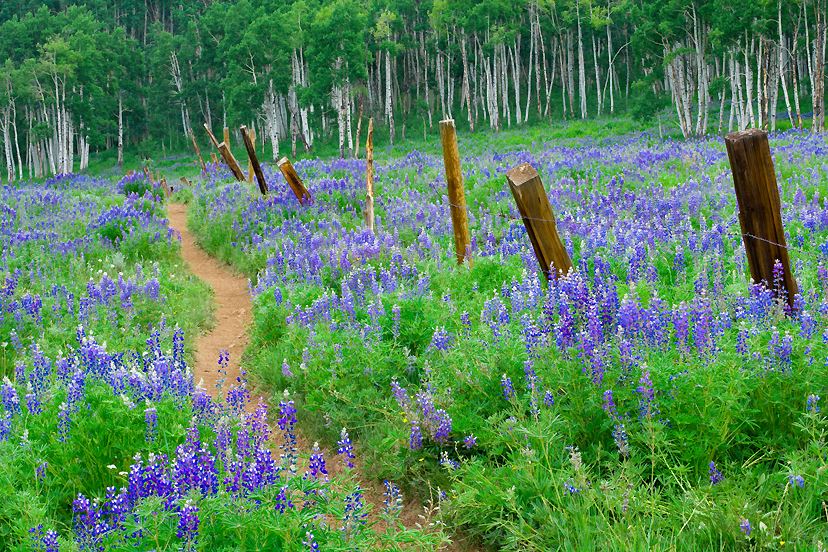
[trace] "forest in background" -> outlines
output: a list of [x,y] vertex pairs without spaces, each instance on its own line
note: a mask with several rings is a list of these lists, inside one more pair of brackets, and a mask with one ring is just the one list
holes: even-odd
[[428,133],[442,117],[452,117],[470,129],[502,129],[541,120],[568,120],[612,116],[622,111],[644,120],[663,115],[685,138],[751,127],[775,129],[779,123],[821,132],[825,127],[826,0],[760,0],[752,3],[715,0],[421,0],[80,0],[20,1],[0,3],[0,139],[6,180],[85,170],[91,152],[115,149],[121,164],[125,147],[149,143],[183,149],[205,121],[210,127],[252,127],[274,160],[287,150],[311,150],[317,141],[334,141],[341,156],[356,155],[369,116],[383,129],[391,143],[410,134]]

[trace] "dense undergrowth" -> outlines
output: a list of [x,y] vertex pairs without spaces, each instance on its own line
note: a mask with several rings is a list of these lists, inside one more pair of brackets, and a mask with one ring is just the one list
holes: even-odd
[[[375,235],[363,225],[364,160],[301,161],[295,165],[315,199],[310,206],[300,206],[279,175],[267,171],[272,194],[262,199],[249,184],[228,183],[228,173],[212,171],[194,190],[189,222],[204,247],[250,274],[255,303],[255,328],[246,363],[255,379],[275,394],[289,388],[314,435],[335,442],[343,425],[356,437],[368,473],[400,482],[423,497],[437,494],[448,523],[497,549],[526,550],[776,548],[819,549],[828,534],[825,396],[828,392],[828,213],[823,202],[828,174],[825,137],[788,131],[772,138],[795,277],[801,292],[792,311],[772,295],[774,286],[749,285],[732,184],[721,138],[682,142],[635,134],[606,140],[568,139],[511,151],[475,141],[461,143],[474,264],[456,267],[441,158],[414,151],[401,158],[377,158]],[[576,272],[545,284],[504,179],[506,170],[527,160],[541,173]]]
[[[63,176],[46,182],[0,187],[2,254],[0,258],[0,513],[0,550],[207,550],[394,549],[412,541],[431,548],[441,540],[438,528],[426,532],[397,530],[397,487],[389,483],[384,530],[378,533],[365,523],[368,509],[356,481],[349,474],[329,479],[324,458],[318,450],[299,453],[295,438],[296,410],[290,397],[279,397],[270,423],[265,405],[251,405],[245,380],[223,382],[218,401],[197,387],[188,364],[189,339],[210,320],[209,290],[185,270],[179,256],[178,236],[167,226],[160,189],[140,176],[126,177],[117,184],[81,176]],[[225,370],[231,360],[223,355],[215,369]]]

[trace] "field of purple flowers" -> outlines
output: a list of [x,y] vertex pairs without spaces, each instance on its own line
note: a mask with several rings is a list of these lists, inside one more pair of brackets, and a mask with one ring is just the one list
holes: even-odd
[[247,550],[390,549],[409,541],[434,549],[440,533],[398,530],[399,487],[388,482],[382,534],[366,524],[367,509],[360,488],[351,474],[329,478],[324,457],[318,450],[299,452],[296,439],[297,412],[291,397],[279,397],[269,418],[265,404],[252,404],[245,380],[224,382],[215,399],[197,385],[188,364],[190,339],[210,318],[209,291],[183,269],[177,236],[168,226],[161,201],[163,194],[140,176],[126,177],[117,184],[81,176],[63,176],[43,183],[0,186],[0,378],[0,550]]
[[[801,292],[792,311],[772,295],[774,283],[750,284],[723,140],[663,141],[644,135],[532,145],[531,150],[499,151],[470,139],[461,143],[474,266],[456,266],[441,157],[416,152],[390,161],[377,154],[376,235],[363,229],[364,165],[362,160],[305,161],[295,164],[315,200],[301,207],[278,174],[267,171],[272,195],[263,198],[222,171],[208,173],[193,192],[189,223],[204,247],[248,273],[255,298],[255,327],[245,363],[253,378],[276,396],[289,388],[310,434],[334,444],[346,426],[361,452],[367,472],[403,484],[404,489],[424,497],[437,495],[448,526],[497,549],[521,550],[798,548],[824,549],[828,527],[827,422],[823,397],[828,393],[828,205],[828,146],[824,137],[795,132],[771,137],[792,264]],[[506,184],[505,171],[523,161],[535,165],[544,180],[564,242],[578,270],[546,285]]]

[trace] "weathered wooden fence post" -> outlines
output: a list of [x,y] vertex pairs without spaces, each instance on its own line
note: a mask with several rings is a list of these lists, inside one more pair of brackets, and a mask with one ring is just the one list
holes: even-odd
[[231,171],[236,180],[241,182],[245,181],[245,177],[238,163],[226,143],[222,142],[217,146],[225,162]]
[[[757,128],[727,135],[725,142],[733,177],[739,212],[739,219],[750,271],[754,281],[758,283],[764,281],[767,286],[785,295],[789,306],[793,307],[794,297],[798,292],[798,287],[791,271],[787,245],[781,215],[781,204],[775,172],[766,132]],[[780,284],[783,289],[776,290],[773,268],[777,260],[781,263],[784,272]]]
[[218,149],[219,145],[219,144],[216,138],[206,123],[203,124],[204,128],[207,133],[210,140],[214,147]]
[[[254,171],[252,161],[249,160],[248,167],[248,172],[247,179],[249,183],[253,182],[254,175]],[[256,148],[256,134],[255,129],[249,129],[248,133],[252,144],[254,153]]]
[[310,202],[312,200],[311,196],[289,160],[285,156],[277,162],[277,164],[282,174],[296,196],[300,203]]
[[230,145],[230,135],[229,128],[224,126],[223,131],[223,137],[225,144],[227,144],[229,149]]
[[255,152],[255,147],[248,133],[246,126],[241,126],[240,130],[242,137],[249,159],[257,180],[260,191],[263,196],[267,194],[268,190],[268,186]]
[[552,278],[552,270],[561,271],[565,275],[572,269],[572,262],[558,234],[554,216],[547,195],[537,171],[529,163],[523,163],[507,172],[507,180],[528,234],[541,269],[547,278]]
[[202,171],[206,173],[206,165],[200,151],[200,149],[197,143],[194,133],[191,130],[190,135],[195,152],[200,163],[202,167]]
[[467,259],[471,265],[472,260],[470,254],[470,236],[468,226],[467,210],[457,142],[455,124],[453,118],[440,121],[440,129],[449,200],[454,236],[456,257],[458,264],[462,264]]
[[366,227],[374,234],[374,198],[373,194],[374,184],[373,149],[373,118],[369,118],[366,143],[366,196],[365,217]]
[[215,153],[216,152],[211,152],[211,160],[214,165],[218,165],[219,161],[218,162],[218,158]]

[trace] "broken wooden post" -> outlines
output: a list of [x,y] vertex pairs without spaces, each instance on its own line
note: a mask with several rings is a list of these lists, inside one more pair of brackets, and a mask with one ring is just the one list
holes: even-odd
[[161,183],[165,192],[165,197],[170,198],[172,191],[171,187],[168,184],[166,178],[162,176],[160,180]]
[[238,163],[226,143],[222,142],[218,146],[219,151],[231,172],[237,181],[244,181],[245,179],[244,175]]
[[181,183],[188,187],[192,187],[192,183],[185,177],[181,176],[180,179]]
[[215,152],[211,152],[211,158],[212,162],[214,165],[218,165],[219,162]]
[[507,172],[507,180],[519,211],[541,269],[548,279],[553,276],[553,271],[559,271],[566,275],[572,268],[572,262],[558,234],[554,216],[545,189],[537,172],[529,163],[523,163]]
[[471,264],[470,249],[470,238],[462,173],[460,167],[458,146],[457,144],[455,124],[453,118],[440,121],[440,129],[446,177],[454,235],[456,257],[458,264],[462,264],[467,259]]
[[230,145],[230,135],[229,128],[224,126],[223,131],[223,136],[225,144],[227,144],[229,149]]
[[202,171],[206,173],[206,165],[201,154],[201,153],[194,134],[191,130],[190,135],[195,152],[200,163],[202,167]]
[[266,195],[268,191],[268,187],[262,170],[256,156],[254,145],[248,133],[246,126],[241,126],[240,129],[241,134],[249,159],[250,164],[253,168],[261,194]]
[[214,147],[218,149],[219,145],[219,144],[216,138],[206,123],[203,126],[208,135],[209,138]]
[[300,203],[310,202],[312,198],[287,157],[282,157],[277,163],[278,166],[282,174],[296,196]]
[[[725,141],[734,182],[739,212],[739,219],[751,276],[756,283],[763,282],[779,296],[784,295],[789,306],[793,308],[794,298],[799,289],[791,271],[787,245],[781,215],[781,204],[774,166],[769,147],[767,133],[759,128],[728,134]],[[781,263],[783,272],[781,281],[774,281],[774,266],[777,260]]]
[[374,185],[373,150],[373,118],[369,118],[367,133],[366,148],[366,203],[364,215],[367,228],[373,233],[374,231],[374,204],[373,189]]
[[[254,171],[252,161],[249,160],[248,167],[248,171],[247,182],[252,183],[254,175]],[[253,145],[253,150],[255,154],[256,147],[256,134],[255,129],[249,129],[249,133],[250,139]]]

